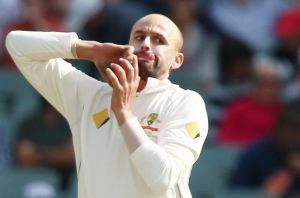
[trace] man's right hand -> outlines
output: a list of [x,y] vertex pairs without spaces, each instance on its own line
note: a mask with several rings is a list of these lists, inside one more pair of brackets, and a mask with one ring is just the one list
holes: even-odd
[[76,44],[76,49],[77,57],[80,59],[91,61],[95,64],[97,68],[100,72],[103,77],[107,80],[107,78],[105,74],[105,70],[110,64],[111,63],[118,63],[119,59],[121,58],[130,59],[133,55],[134,49],[132,46],[126,45],[119,45],[111,43],[101,43],[94,41],[89,41],[79,40]]

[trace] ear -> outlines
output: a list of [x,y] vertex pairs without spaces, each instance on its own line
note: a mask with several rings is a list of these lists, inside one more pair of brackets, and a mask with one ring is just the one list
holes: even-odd
[[184,60],[184,56],[183,53],[178,52],[175,56],[175,58],[171,67],[171,70],[174,70],[180,68]]

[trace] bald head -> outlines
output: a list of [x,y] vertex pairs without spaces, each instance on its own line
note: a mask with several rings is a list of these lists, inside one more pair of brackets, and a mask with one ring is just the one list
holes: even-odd
[[137,21],[133,26],[131,31],[131,35],[132,37],[132,33],[138,30],[147,31],[151,31],[154,29],[163,30],[161,31],[167,35],[164,36],[167,36],[173,43],[176,51],[180,51],[183,45],[183,37],[181,32],[178,27],[172,20],[165,16],[160,14],[149,14],[142,18]]

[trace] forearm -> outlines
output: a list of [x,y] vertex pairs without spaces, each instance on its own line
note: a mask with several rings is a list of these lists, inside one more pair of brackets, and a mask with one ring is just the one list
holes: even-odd
[[100,43],[95,41],[91,41],[79,40],[77,42],[73,44],[72,49],[73,52],[75,53],[74,56],[77,56],[78,59],[90,61],[94,62],[96,57],[96,50],[97,52],[100,48],[101,50],[102,44]]
[[140,146],[149,139],[143,130],[138,121],[137,118],[133,116],[126,120],[122,120],[120,128],[123,138],[126,144],[128,150],[130,154],[132,153]]
[[174,156],[169,154],[162,148],[156,144],[151,141],[147,136],[136,118],[132,116],[132,118],[125,120],[123,124],[120,126],[121,132],[130,154],[132,162],[137,170],[144,179],[148,186],[154,191],[165,191],[175,185],[179,176],[186,168],[184,164]]
[[[9,52],[20,71],[34,88],[44,97],[65,117],[70,121],[74,119],[76,120],[78,114],[74,113],[81,109],[80,104],[80,99],[77,94],[79,82],[80,80],[85,81],[85,76],[70,64],[61,58],[74,58],[71,49],[72,44],[78,40],[76,33],[47,32],[21,31],[11,31],[6,38],[6,46]],[[74,108],[75,105],[79,108]]]
[[21,31],[12,31],[7,35],[6,40],[6,46],[9,52],[12,57],[16,62],[23,61],[43,61],[48,60],[54,58],[74,58],[74,57],[71,51],[71,47],[73,43],[77,42],[78,36],[74,33],[49,32],[43,32]]

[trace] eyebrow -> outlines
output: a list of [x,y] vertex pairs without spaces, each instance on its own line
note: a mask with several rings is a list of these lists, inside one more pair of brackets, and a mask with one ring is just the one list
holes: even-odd
[[[169,43],[167,37],[164,35],[160,33],[154,32],[152,32],[150,33],[156,36],[161,37],[165,42]],[[142,30],[139,30],[135,31],[133,35],[140,34],[144,34],[148,32],[149,31]]]
[[[152,34],[156,36],[163,37],[161,38],[167,39],[167,36],[163,34],[153,31],[151,31],[151,35]],[[135,34],[145,34],[149,31],[142,30],[138,30],[133,33]]]
[[[149,31],[142,30],[138,30],[133,33],[137,34],[141,34],[146,33]],[[164,37],[164,35],[160,33],[154,32],[156,31],[151,31],[151,33],[156,35]]]

